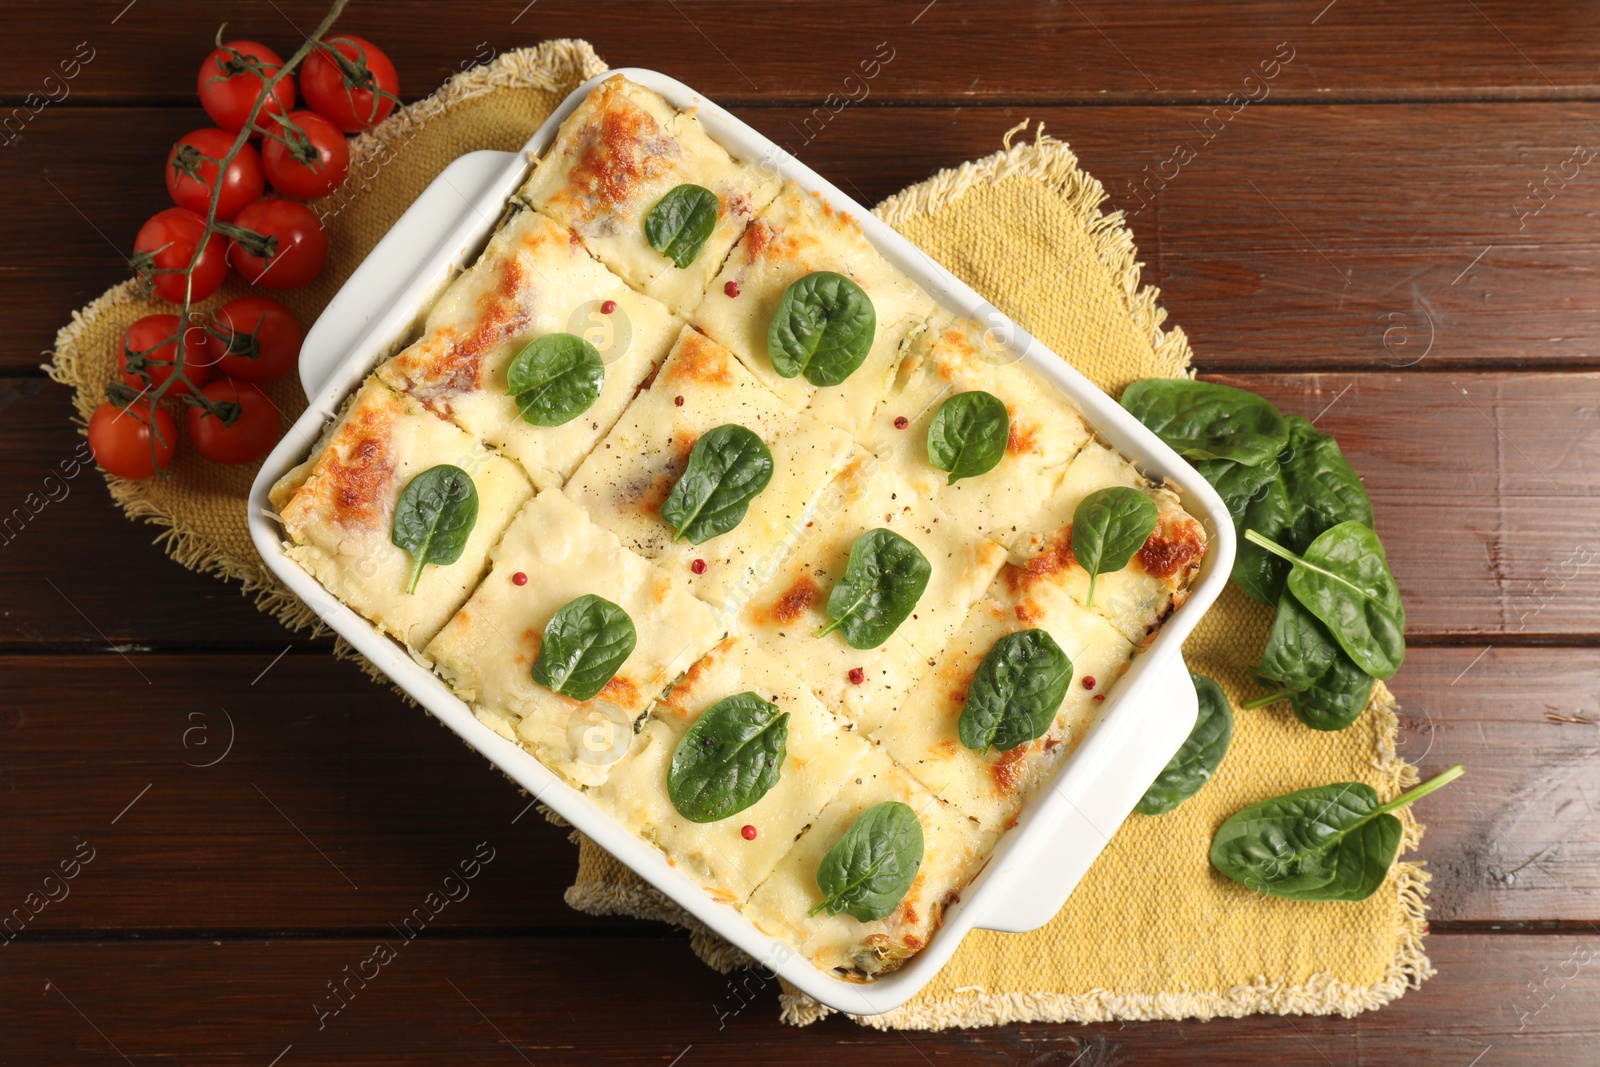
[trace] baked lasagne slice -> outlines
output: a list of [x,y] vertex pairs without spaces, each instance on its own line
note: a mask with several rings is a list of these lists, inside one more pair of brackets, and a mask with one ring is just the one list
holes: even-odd
[[[664,851],[671,863],[725,903],[743,903],[810,824],[872,745],[855,733],[845,730],[797,678],[744,636],[726,638],[701,659],[653,705],[631,753],[613,768],[605,783],[587,794],[602,808],[638,836]],[[702,823],[686,819],[675,807],[668,793],[668,775],[672,757],[684,735],[706,710],[725,698],[750,691],[787,713],[785,755],[777,784],[755,804],[722,820]]]
[[[493,568],[473,595],[422,653],[483,723],[527,748],[547,766],[579,785],[597,785],[630,744],[634,722],[663,688],[719,640],[722,633],[710,610],[670,576],[622,546],[615,535],[596,524],[558,490],[543,491],[513,521],[492,553]],[[582,702],[554,692],[534,681],[531,670],[542,644],[545,627],[560,608],[584,594],[595,594],[624,609],[636,630],[636,646],[598,696]]]
[[[855,219],[835,209],[819,196],[790,183],[748,228],[696,309],[688,313],[690,320],[746,361],[758,377],[793,406],[807,409],[814,416],[859,437],[889,388],[904,345],[939,311],[929,297],[870,244]],[[800,375],[788,379],[776,373],[768,347],[768,330],[787,289],[805,276],[820,270],[842,274],[860,286],[874,307],[876,326],[866,360],[839,385],[817,388]]]
[[[610,428],[642,382],[659,365],[681,325],[659,302],[637,293],[587,253],[571,232],[535,211],[523,209],[512,216],[493,237],[480,259],[445,290],[428,315],[421,339],[380,367],[377,375],[393,387],[520,462],[539,488],[559,486]],[[524,419],[517,398],[509,391],[508,370],[521,350],[539,337],[559,333],[576,334],[594,346],[604,365],[604,381],[597,399],[582,413],[559,426],[539,426]]]
[[1026,560],[1026,567],[1035,572],[1056,572],[1079,604],[1088,600],[1089,575],[1072,555],[1071,526],[1076,507],[1090,492],[1114,486],[1130,486],[1152,497],[1158,508],[1158,526],[1123,570],[1099,574],[1095,584],[1092,608],[1135,644],[1141,646],[1167,616],[1184,602],[1198,572],[1208,541],[1204,525],[1184,510],[1175,491],[1149,480],[1115,450],[1092,441],[1077,454],[1050,503],[1039,518],[1039,531],[1015,543],[1014,556]]
[[[744,914],[764,933],[784,940],[822,970],[848,980],[867,980],[895,969],[927,945],[957,894],[980,872],[999,836],[929,793],[876,746],[857,763],[836,794],[744,906]],[[924,853],[913,884],[893,912],[879,921],[861,922],[846,912],[809,914],[824,900],[816,875],[825,856],[864,812],[885,800],[905,803],[917,814],[924,837]]]
[[[1071,460],[1093,435],[1075,408],[1050,384],[1016,359],[1016,352],[999,344],[979,321],[959,319],[923,334],[902,360],[891,389],[862,434],[861,444],[899,471],[919,492],[933,500],[942,510],[1008,547],[1027,537],[1060,484]],[[992,470],[948,484],[948,474],[931,463],[927,446],[929,428],[942,405],[955,395],[978,389],[1002,400],[1011,422],[1003,458]]]
[[[757,643],[796,672],[831,710],[869,734],[889,718],[918,679],[932,666],[974,602],[981,596],[1005,559],[1005,549],[950,517],[919,495],[886,464],[858,448],[844,469],[824,491],[802,536],[771,577],[747,602],[740,618]],[[826,609],[830,593],[843,576],[853,545],[861,535],[882,527],[910,540],[928,561],[931,575],[910,616],[876,649],[851,648],[839,629],[820,638],[814,635],[831,621]]]
[[[677,111],[654,92],[617,75],[594,89],[560,128],[555,141],[520,193],[522,199],[579,235],[592,252],[627,281],[680,314],[694,305],[747,224],[778,193],[779,179],[764,170],[738,162],[708,136],[694,113]],[[697,185],[716,196],[716,222],[696,257],[681,269],[647,240],[646,219],[661,199],[681,185]]]
[[[408,648],[424,647],[466,599],[483,576],[491,549],[533,490],[516,465],[486,449],[478,440],[373,379],[367,379],[312,457],[286,474],[269,493],[289,545],[285,552],[330,592]],[[392,542],[394,509],[399,496],[413,477],[441,463],[456,466],[471,476],[479,501],[477,518],[460,556],[450,564],[425,566],[413,592],[407,591],[414,558]]]
[[[729,351],[686,326],[653,382],[636,397],[606,439],[587,457],[565,489],[569,497],[587,509],[592,519],[616,533],[628,549],[653,560],[722,613],[733,612],[772,572],[805,526],[825,485],[847,460],[852,448],[848,435],[796,411],[760,383]],[[674,540],[675,528],[662,518],[661,508],[685,469],[691,450],[704,433],[729,422],[746,427],[766,443],[774,460],[771,481],[750,503],[745,516],[735,528],[698,544]]]
[[[1076,748],[1098,717],[1107,691],[1128,667],[1135,646],[1104,619],[1079,605],[1068,592],[1062,571],[1035,571],[1007,564],[1000,572],[986,597],[974,607],[935,668],[926,675],[895,716],[877,731],[877,738],[892,758],[929,790],[987,828],[1006,830],[1039,784]],[[1065,697],[1045,735],[1007,751],[976,752],[961,743],[958,726],[975,672],[988,651],[1008,633],[1040,628],[1051,636],[1073,664],[1073,675]]]

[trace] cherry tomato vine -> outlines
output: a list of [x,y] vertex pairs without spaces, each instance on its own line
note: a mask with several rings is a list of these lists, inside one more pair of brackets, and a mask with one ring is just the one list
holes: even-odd
[[[218,320],[200,329],[193,321],[192,305],[216,292],[229,263],[273,264],[281,249],[314,258],[279,270],[302,284],[320,271],[325,239],[314,215],[297,201],[259,200],[263,155],[271,159],[290,195],[320,196],[341,182],[349,160],[342,138],[331,144],[334,125],[368,129],[398,104],[393,66],[379,50],[358,38],[326,37],[348,0],[334,0],[311,36],[286,60],[250,40],[224,44],[222,26],[199,80],[203,100],[209,83],[243,77],[256,96],[236,133],[213,129],[181,140],[169,158],[169,189],[182,206],[159,213],[142,230],[129,264],[145,289],[178,305],[177,315],[147,317],[125,334],[119,376],[107,386],[108,404],[134,416],[147,440],[150,470],[164,476],[175,446],[174,421],[159,406],[168,397],[190,406],[189,426],[204,425],[208,434],[233,428],[241,419],[259,419],[241,399],[245,391],[271,405],[258,388],[206,387],[221,352],[243,361],[258,351],[258,339]],[[342,82],[345,122],[308,112],[293,113],[294,72],[312,58]],[[298,326],[274,325],[274,347],[292,346],[291,361],[298,352]],[[171,333],[156,338],[151,321],[171,322]],[[270,219],[274,233],[237,223]],[[276,215],[297,214],[287,222],[258,207],[273,204]],[[240,174],[245,190],[254,192],[241,209]],[[302,215],[310,219],[315,232],[308,237]],[[197,193],[207,192],[202,214]],[[251,142],[262,139],[260,155]]]

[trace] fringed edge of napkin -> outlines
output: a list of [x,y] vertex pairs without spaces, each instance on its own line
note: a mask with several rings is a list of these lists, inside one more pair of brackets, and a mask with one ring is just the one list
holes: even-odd
[[1192,377],[1190,345],[1181,327],[1165,328],[1166,312],[1159,304],[1159,288],[1141,284],[1142,263],[1123,211],[1101,212],[1108,195],[1100,181],[1080,168],[1075,154],[1066,143],[1045,134],[1043,122],[1037,123],[1033,142],[1012,140],[1029,126],[1027,119],[1005,133],[1001,152],[945,170],[882,201],[872,213],[897,230],[914,218],[931,215],[962,197],[975,185],[995,185],[1014,176],[1040,182],[1060,197],[1094,244],[1096,255],[1123,299],[1129,316],[1137,329],[1148,337],[1164,377]]
[[[1341,1015],[1347,1017],[1383,1006],[1436,973],[1424,951],[1423,936],[1427,929],[1426,899],[1430,877],[1419,861],[1395,862],[1391,880],[1402,917],[1397,949],[1381,981],[1371,986],[1354,986],[1323,972],[1298,985],[1258,975],[1250,982],[1219,990],[1170,992],[1155,994],[1120,994],[1101,989],[1080,993],[1035,992],[991,995],[979,988],[964,989],[947,999],[914,999],[896,1010],[874,1016],[850,1016],[856,1023],[884,1030],[902,1029],[935,1030],[1026,1022],[1065,1022],[1086,1023],[1131,1020],[1208,1019],[1262,1014]],[[1372,761],[1380,776],[1379,793],[1393,796],[1419,781],[1416,769],[1398,756],[1394,742],[1398,732],[1398,704],[1382,682],[1376,685],[1366,713],[1375,716],[1379,743]],[[781,1020],[794,1025],[810,1025],[835,1011],[785,984],[780,994]],[[1424,829],[1407,808],[1398,813],[1403,826],[1400,854],[1417,848]]]

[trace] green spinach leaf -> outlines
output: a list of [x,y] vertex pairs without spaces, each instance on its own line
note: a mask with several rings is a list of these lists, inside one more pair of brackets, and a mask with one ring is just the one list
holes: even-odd
[[532,668],[533,680],[551,690],[579,701],[587,701],[599,694],[635,649],[637,638],[634,623],[623,608],[592,593],[571,600],[558,610],[544,629],[542,644]]
[[668,796],[679,813],[696,824],[722,820],[755,804],[777,784],[786,752],[788,714],[750,691],[723,698],[704,711],[679,742],[672,757],[668,774]]
[[979,389],[953,395],[940,406],[929,427],[926,442],[930,463],[936,468],[949,473],[948,483],[983,474],[997,466],[1005,454],[1010,435],[1010,417],[1005,405],[998,397]]
[[931,564],[913,543],[891,530],[877,528],[860,535],[852,546],[844,575],[830,593],[825,610],[832,621],[817,632],[819,639],[839,628],[850,647],[864,650],[880,647],[912,612],[931,578]]
[[675,528],[674,542],[686,539],[696,545],[736,528],[746,515],[750,503],[767,487],[773,475],[774,463],[769,447],[752,431],[737,424],[724,424],[709,431],[696,441],[684,471],[661,507],[661,517]]
[[1399,846],[1402,824],[1390,812],[1414,802],[1462,775],[1464,769],[1459,765],[1387,803],[1380,803],[1373,788],[1360,782],[1337,783],[1293,792],[1247,807],[1225,821],[1214,836],[1209,859],[1215,870],[1254,891],[1297,901],[1358,901],[1368,898],[1383,882]]
[[1255,394],[1224,385],[1187,379],[1152,378],[1134,382],[1124,390],[1120,404],[1182,455],[1194,459],[1227,459],[1254,466],[1270,463],[1287,444],[1288,428],[1283,418],[1272,404]]
[[464,470],[450,464],[441,464],[423,471],[410,480],[399,495],[392,519],[391,542],[412,555],[413,565],[406,591],[413,594],[426,564],[449,565],[459,559],[475,525],[479,506],[478,494],[471,478]]
[[844,911],[861,922],[874,922],[892,914],[913,884],[924,854],[924,835],[919,819],[909,806],[896,800],[877,804],[860,815],[820,863],[816,878],[824,899],[809,914],[826,911],[832,916]]
[[1087,495],[1075,508],[1071,533],[1071,546],[1074,557],[1091,577],[1085,606],[1092,606],[1097,575],[1122,570],[1155,530],[1158,522],[1158,509],[1147,495],[1130,487],[1122,486],[1098,490]]
[[1136,812],[1147,815],[1158,815],[1172,810],[1201,789],[1217,771],[1230,745],[1233,728],[1232,710],[1227,698],[1218,684],[1208,677],[1190,672],[1197,693],[1199,709],[1196,723],[1189,736],[1135,807]]
[[1264,685],[1279,687],[1267,695],[1250,700],[1243,705],[1247,709],[1260,708],[1287,699],[1296,717],[1304,724],[1320,731],[1334,731],[1346,728],[1358,718],[1369,702],[1374,680],[1356,665],[1328,632],[1325,626],[1287,591],[1282,597],[1260,661],[1253,673]]
[[[1374,516],[1364,487],[1332,437],[1317,432],[1308,420],[1294,415],[1285,418],[1289,429],[1289,443],[1274,463],[1261,468],[1227,465],[1228,461],[1200,461],[1196,468],[1219,490],[1240,534],[1250,528],[1296,552],[1303,551],[1321,532],[1343,521],[1359,521],[1371,526]],[[1232,576],[1248,594],[1264,604],[1276,604],[1282,594],[1289,564],[1250,542],[1239,543]]]
[[1388,679],[1399,669],[1404,657],[1404,609],[1397,586],[1387,565],[1383,546],[1371,528],[1354,520],[1330,528],[1316,538],[1300,557],[1253,530],[1246,530],[1246,539],[1292,564],[1287,586],[1299,602],[1328,627],[1338,644],[1362,670],[1378,679]]
[[1330,670],[1342,651],[1322,623],[1286,590],[1281,597],[1256,672],[1290,690],[1298,692],[1310,688]]
[[584,339],[570,333],[552,333],[536,338],[520,351],[508,367],[508,392],[515,398],[521,418],[532,425],[548,427],[560,426],[583,414],[598,398],[604,385],[605,368],[597,349]]
[[969,685],[965,705],[958,721],[958,736],[965,747],[984,754],[992,747],[1006,752],[1043,735],[1050,727],[1064,700],[1075,669],[1069,658],[1047,631],[1038,628],[1014,632],[999,639],[983,657]]
[[865,292],[854,281],[836,272],[818,271],[807,275],[787,287],[768,330],[768,348],[775,372],[788,379],[801,374],[815,387],[836,386],[857,370],[870,352],[876,327],[876,310]]
[[644,227],[647,240],[652,248],[671,259],[676,267],[685,268],[694,261],[715,229],[718,218],[719,202],[715,193],[703,187],[692,184],[681,184],[672,189],[656,203],[646,215]]

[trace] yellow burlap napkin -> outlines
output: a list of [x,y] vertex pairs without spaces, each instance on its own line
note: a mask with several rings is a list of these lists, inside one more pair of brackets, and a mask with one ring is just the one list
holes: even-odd
[[[1388,798],[1417,778],[1393,750],[1397,724],[1393,699],[1380,683],[1365,716],[1335,735],[1311,731],[1280,710],[1237,712],[1233,747],[1212,783],[1172,814],[1129,818],[1054,921],[1031,935],[973,932],[928,989],[893,1013],[859,1020],[883,1028],[937,1028],[1014,1022],[1235,1016],[1258,1012],[1351,1014],[1382,1005],[1433,973],[1421,947],[1427,875],[1413,862],[1398,862],[1377,894],[1357,904],[1302,904],[1260,897],[1212,872],[1206,858],[1212,831],[1230,812],[1275,794],[1333,781],[1364,780]],[[879,205],[878,214],[1113,394],[1138,377],[1188,374],[1190,352],[1181,331],[1165,329],[1154,289],[1140,287],[1135,248],[1119,214],[1101,215],[1104,192],[1065,146],[1039,132],[1037,137],[923,182]],[[455,77],[433,96],[403,109],[354,145],[351,185],[329,209],[331,263],[317,284],[289,296],[293,308],[308,323],[397,216],[449,161],[467,150],[519,147],[572,87],[605,67],[584,41],[557,41],[511,53]],[[161,525],[166,549],[185,566],[240,580],[261,606],[293,627],[315,626],[314,616],[272,580],[249,545],[243,503],[254,469],[222,468],[191,456],[179,460],[172,480],[131,483],[109,478],[112,494],[130,515]],[[691,930],[691,946],[708,964],[726,970],[750,962],[590,842],[577,835],[580,868],[566,900],[581,911],[661,919]],[[124,284],[82,309],[60,334],[50,371],[57,380],[76,388],[78,411],[85,417],[101,400],[123,326],[152,309]],[[1231,588],[1185,645],[1189,667],[1217,678],[1236,705],[1256,691],[1245,675],[1263,645],[1270,613]],[[830,1010],[785,987],[782,1017],[802,1025]],[[273,394],[289,419],[304,408],[297,381],[288,380]],[[1404,811],[1403,851],[1415,848],[1422,828]]]

